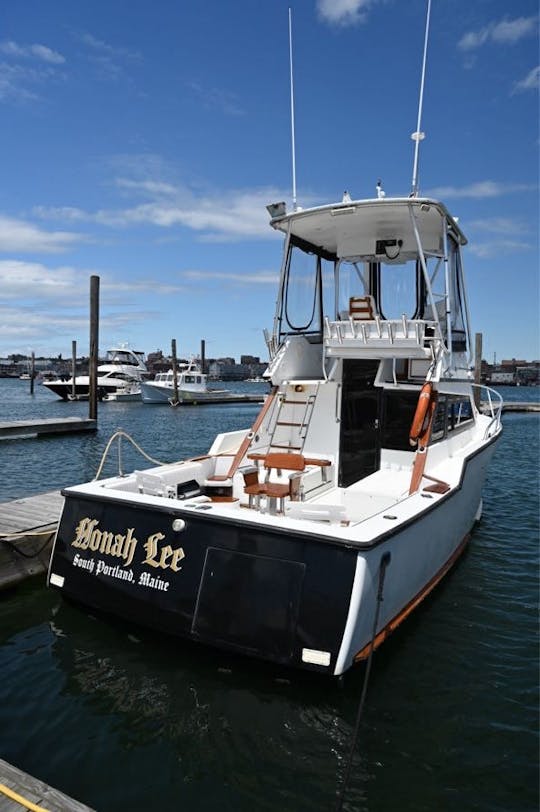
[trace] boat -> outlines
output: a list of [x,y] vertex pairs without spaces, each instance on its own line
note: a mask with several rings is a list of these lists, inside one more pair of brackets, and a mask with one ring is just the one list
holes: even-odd
[[269,205],[270,225],[284,240],[273,327],[266,335],[270,359],[266,374],[272,386],[252,426],[217,435],[205,455],[63,489],[65,501],[51,556],[47,584],[82,605],[200,644],[286,666],[337,677],[367,659],[433,590],[462,554],[482,513],[482,490],[489,463],[501,435],[502,398],[496,391],[475,383],[472,333],[463,266],[464,232],[443,202],[418,194],[416,152],[413,188],[408,196],[387,197],[378,182],[374,198],[354,199],[347,193],[337,202],[303,209],[280,202]]
[[103,401],[128,402],[139,402],[142,400],[141,391],[141,382],[137,381],[127,382],[124,385],[119,387],[114,391],[106,393],[103,397]]
[[161,373],[157,373],[154,379],[141,382],[141,398],[144,404],[168,404],[176,406],[251,402],[263,400],[263,395],[259,398],[243,393],[235,393],[225,389],[207,388],[207,375],[203,372],[195,359],[191,359],[188,363],[179,363],[176,373],[176,383],[174,369]]
[[[125,343],[114,347],[106,351],[105,363],[98,365],[97,386],[99,400],[111,400],[109,396],[134,384],[139,384],[147,372],[144,353],[130,349]],[[64,400],[88,400],[89,392],[89,375],[76,375],[75,380],[75,386],[72,377],[58,378],[54,380],[44,380],[42,385]]]
[[[202,457],[64,489],[65,504],[51,558],[48,583],[79,602],[190,639],[284,664],[338,675],[366,656],[371,644],[379,645],[435,586],[464,549],[481,511],[484,475],[501,433],[501,398],[496,392],[473,383],[471,334],[462,263],[463,232],[442,202],[422,197],[373,198],[286,212],[284,205],[271,206],[271,226],[284,234],[285,245],[273,331],[269,338],[271,389],[254,424],[244,431],[220,434]],[[301,297],[313,318],[291,308],[295,285],[304,292],[310,285],[311,297]],[[375,635],[372,627],[382,575],[385,591]],[[294,274],[310,260],[310,273]]]

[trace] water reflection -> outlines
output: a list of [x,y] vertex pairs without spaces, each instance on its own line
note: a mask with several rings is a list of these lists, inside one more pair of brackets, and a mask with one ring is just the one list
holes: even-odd
[[[172,797],[197,796],[197,809],[213,808],[210,801],[219,787],[219,808],[313,810],[314,797],[319,799],[321,809],[331,809],[344,758],[349,746],[350,723],[342,717],[347,705],[343,681],[330,681],[266,667],[242,658],[229,657],[192,644],[166,639],[89,615],[63,602],[49,623],[52,640],[51,649],[63,675],[62,695],[70,700],[63,713],[72,713],[73,702],[101,727],[105,742],[115,742],[115,771],[107,769],[108,757],[101,766],[112,783],[131,753],[146,754],[155,766],[156,750],[163,754],[169,767],[167,784],[160,799],[167,809]],[[361,767],[354,781],[358,787],[368,778]],[[353,788],[351,795],[358,802],[362,792]],[[140,802],[140,788],[129,805]]]

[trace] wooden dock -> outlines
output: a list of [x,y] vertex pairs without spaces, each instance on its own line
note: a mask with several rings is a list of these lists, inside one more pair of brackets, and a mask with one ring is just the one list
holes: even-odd
[[60,491],[53,491],[36,496],[18,499],[0,504],[0,590],[13,586],[29,577],[46,573],[48,567],[53,537],[57,527],[64,501]]
[[503,410],[503,413],[508,412],[540,412],[540,402],[504,402],[502,410]]
[[8,439],[23,438],[71,433],[76,433],[93,431],[97,431],[97,421],[93,420],[76,417],[66,417],[64,418],[53,418],[38,420],[20,421],[0,422],[0,439]]
[[0,812],[19,812],[30,809],[36,812],[96,812],[89,807],[73,799],[43,782],[16,768],[0,758]]

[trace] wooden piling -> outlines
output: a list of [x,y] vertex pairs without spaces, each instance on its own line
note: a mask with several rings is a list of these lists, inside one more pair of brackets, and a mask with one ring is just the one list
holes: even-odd
[[31,352],[30,375],[30,394],[33,395],[34,393],[35,371],[35,352],[33,351]]
[[99,284],[100,280],[99,276],[93,275],[90,278],[90,331],[89,354],[89,419],[97,420],[98,398],[97,376],[99,337]]
[[479,387],[481,380],[482,350],[482,333],[475,333],[475,347],[474,370],[474,382],[478,385],[474,389],[474,401],[477,408],[480,408],[481,391]]
[[201,341],[201,370],[202,374],[205,374],[205,341],[203,338]]
[[77,342],[74,340],[72,340],[72,397],[74,401],[76,398],[76,371],[77,349]]
[[178,391],[178,381],[177,360],[177,356],[176,339],[173,338],[171,341],[171,347],[172,363],[173,377],[174,399],[173,401],[175,405],[179,402]]

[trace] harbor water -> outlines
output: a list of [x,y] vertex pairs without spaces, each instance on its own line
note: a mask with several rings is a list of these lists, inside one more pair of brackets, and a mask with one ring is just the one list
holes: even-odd
[[[227,655],[92,614],[46,589],[42,577],[0,596],[0,757],[101,812],[172,810],[236,812],[332,812],[346,766],[365,670],[362,665],[338,679],[317,677]],[[484,513],[466,553],[438,588],[375,654],[344,810],[351,812],[469,812],[536,812],[538,808],[538,658],[539,414],[508,413],[503,418],[504,432],[490,469],[484,493]],[[206,452],[216,433],[250,426],[258,410],[256,404],[176,408],[129,403],[108,403],[99,405],[99,430],[94,434],[0,442],[0,501],[44,492],[93,478],[110,435],[120,426],[155,459],[166,462]],[[25,381],[0,379],[0,421],[88,415],[88,403],[63,403],[37,384],[32,398]],[[121,462],[125,471],[150,465],[123,441]],[[536,400],[539,389],[500,389],[507,400]],[[238,391],[263,392],[266,385],[232,384]],[[117,473],[118,455],[115,450],[104,472]]]

